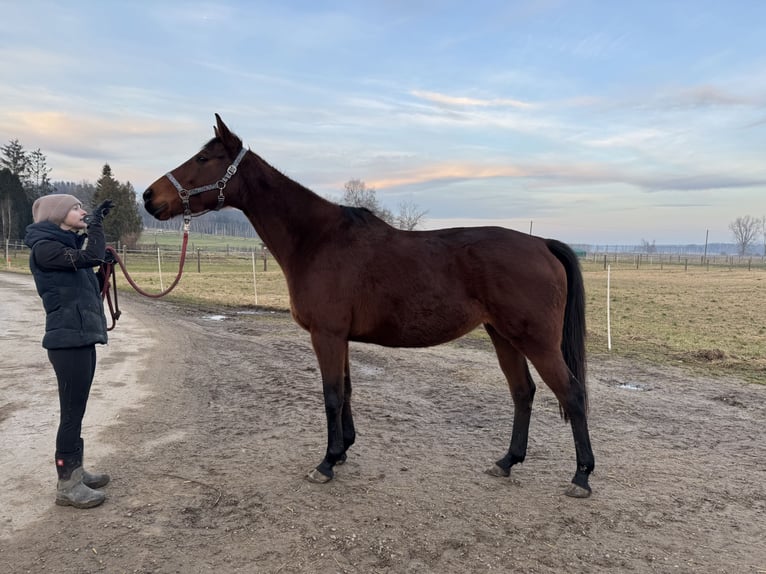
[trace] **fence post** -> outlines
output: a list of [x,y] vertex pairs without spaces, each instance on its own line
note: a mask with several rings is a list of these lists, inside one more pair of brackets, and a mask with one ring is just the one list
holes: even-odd
[[198,273],[201,273],[201,249],[197,249],[197,263]]

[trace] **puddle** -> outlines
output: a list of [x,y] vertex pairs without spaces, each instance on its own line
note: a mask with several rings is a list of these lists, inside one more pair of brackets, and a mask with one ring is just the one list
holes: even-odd
[[224,315],[209,315],[201,317],[203,320],[220,321],[225,320],[227,317]]
[[639,385],[627,383],[624,383],[617,385],[617,389],[618,388],[635,391],[643,391],[647,390],[646,388]]

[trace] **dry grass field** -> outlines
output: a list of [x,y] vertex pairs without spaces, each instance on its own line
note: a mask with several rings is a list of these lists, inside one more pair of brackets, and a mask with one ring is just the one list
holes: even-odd
[[[611,300],[612,352],[620,355],[643,358],[655,363],[667,363],[705,370],[709,374],[735,374],[753,382],[766,383],[766,272],[759,270],[697,269],[685,271],[681,267],[661,270],[611,269]],[[607,287],[607,272],[586,269],[585,273],[591,352],[601,352],[607,349],[606,293]]]

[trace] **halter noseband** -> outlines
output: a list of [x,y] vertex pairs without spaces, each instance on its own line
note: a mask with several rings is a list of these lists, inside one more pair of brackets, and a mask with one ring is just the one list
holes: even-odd
[[231,165],[227,169],[223,177],[214,183],[188,190],[184,189],[171,172],[166,173],[165,175],[177,190],[182,202],[184,210],[183,216],[184,220],[184,228],[188,230],[192,217],[202,215],[212,210],[208,210],[197,214],[192,214],[189,203],[189,197],[211,190],[219,190],[218,202],[214,210],[220,210],[224,204],[224,199],[223,191],[229,181],[237,171],[237,167],[248,150],[243,146],[239,153]]

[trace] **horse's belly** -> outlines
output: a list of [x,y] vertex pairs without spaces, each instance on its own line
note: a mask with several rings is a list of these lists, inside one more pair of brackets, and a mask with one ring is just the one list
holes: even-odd
[[403,314],[394,314],[362,329],[353,329],[348,338],[353,341],[366,342],[391,347],[425,347],[434,346],[454,340],[468,333],[482,322],[479,317],[464,313],[452,314],[433,313],[429,315],[407,316]]

